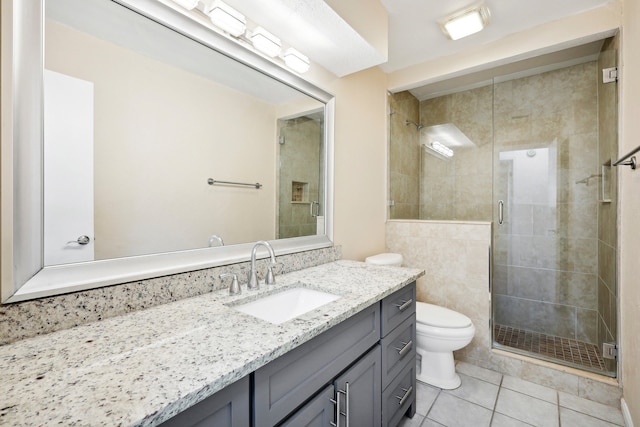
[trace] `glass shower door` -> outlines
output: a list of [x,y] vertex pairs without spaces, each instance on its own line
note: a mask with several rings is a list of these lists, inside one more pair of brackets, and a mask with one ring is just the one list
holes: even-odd
[[[597,72],[598,62],[593,61],[530,76],[502,80],[494,84],[494,213],[492,302],[493,316],[493,341],[495,347],[595,372],[615,375],[615,365],[606,365],[600,351],[605,333],[602,326],[602,258],[603,245],[598,215],[602,210],[605,187],[610,190],[611,173],[602,157],[602,147],[599,143],[599,107]],[[611,317],[610,297],[606,316]]]

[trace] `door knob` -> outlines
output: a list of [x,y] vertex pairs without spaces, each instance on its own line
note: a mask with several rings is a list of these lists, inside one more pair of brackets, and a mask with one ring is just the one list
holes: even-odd
[[84,235],[81,236],[76,239],[78,240],[66,242],[68,243],[66,244],[72,243],[76,243],[80,245],[87,245],[90,241],[91,240],[88,236]]

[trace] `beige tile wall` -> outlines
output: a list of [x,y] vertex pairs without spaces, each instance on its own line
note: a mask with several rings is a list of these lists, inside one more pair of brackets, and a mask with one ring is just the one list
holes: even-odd
[[[449,160],[444,160],[422,151],[422,180],[420,187],[420,219],[437,220],[492,221],[492,190],[493,172],[492,163],[493,141],[493,85],[483,87],[434,98],[420,102],[420,121],[425,127],[450,123],[454,124],[475,146],[469,147],[454,147],[454,156]],[[423,139],[423,143],[431,142]]]
[[419,122],[419,101],[407,91],[389,95],[390,116],[389,129],[389,198],[394,202],[393,206],[389,206],[389,218],[396,219],[419,219],[419,214],[419,133],[415,125],[406,125],[407,120],[417,123]]
[[[617,341],[617,312],[618,302],[616,261],[617,257],[617,240],[618,168],[607,166],[617,160],[618,146],[618,128],[617,101],[618,85],[614,83],[605,84],[598,78],[598,161],[604,176],[606,189],[604,194],[611,202],[598,203],[598,265],[598,284],[597,288],[598,300],[597,321],[598,343]],[[606,42],[598,59],[598,69],[617,66],[617,52],[620,39],[616,36]],[[607,360],[607,369],[615,370],[615,361]]]

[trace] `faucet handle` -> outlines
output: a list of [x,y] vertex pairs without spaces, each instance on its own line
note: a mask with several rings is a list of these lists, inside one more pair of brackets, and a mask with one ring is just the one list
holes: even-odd
[[237,275],[238,274],[232,273],[224,273],[226,274],[222,274],[219,276],[222,280],[223,279],[227,277],[233,277],[232,281],[229,287],[229,294],[241,294],[241,288],[238,282]]
[[273,266],[274,268],[277,264],[275,263],[271,263],[271,264],[267,266],[267,273],[265,279],[265,284],[267,285],[271,285],[275,284],[275,276],[273,270]]

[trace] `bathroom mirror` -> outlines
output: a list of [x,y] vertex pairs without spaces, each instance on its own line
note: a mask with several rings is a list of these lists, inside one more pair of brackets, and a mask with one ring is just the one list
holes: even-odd
[[331,246],[333,96],[217,31],[204,13],[186,11],[170,2],[151,0],[43,0],[3,2],[2,123],[2,302],[13,302],[247,260],[252,241],[271,240],[278,254]]

